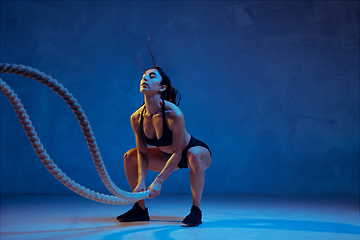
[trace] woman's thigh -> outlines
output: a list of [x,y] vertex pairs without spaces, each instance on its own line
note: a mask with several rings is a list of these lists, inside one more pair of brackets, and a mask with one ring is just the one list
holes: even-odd
[[148,147],[148,151],[149,167],[150,170],[158,172],[161,172],[165,166],[167,162],[171,156],[171,154],[168,154],[161,151],[158,148],[154,147]]
[[[154,147],[148,147],[148,156],[149,164],[148,168],[153,171],[160,172],[162,171],[171,155],[172,154],[168,154],[161,151],[158,148]],[[132,152],[132,153],[134,157],[136,156],[137,158],[137,151],[135,147]]]

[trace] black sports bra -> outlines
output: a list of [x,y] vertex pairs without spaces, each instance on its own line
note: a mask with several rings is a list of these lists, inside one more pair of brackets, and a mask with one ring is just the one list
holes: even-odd
[[140,124],[140,128],[143,138],[148,145],[157,146],[167,146],[172,144],[172,132],[169,128],[166,121],[165,110],[165,103],[163,99],[162,109],[163,125],[163,130],[161,138],[159,139],[157,139],[156,135],[155,137],[151,139],[146,136],[144,131],[143,128],[143,113],[145,109],[145,105],[144,107],[141,114]]

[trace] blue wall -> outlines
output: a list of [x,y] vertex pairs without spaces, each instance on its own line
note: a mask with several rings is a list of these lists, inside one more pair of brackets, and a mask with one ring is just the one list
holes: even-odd
[[[146,47],[148,36],[153,33],[152,48],[157,44],[155,57],[160,65],[164,67],[183,98],[180,106],[185,116],[186,128],[191,134],[207,143],[212,148],[213,164],[207,171],[205,194],[304,194],[359,195],[359,2],[311,1],[250,2],[224,1],[140,1],[1,1],[1,62],[22,64],[36,68],[59,80],[79,101],[90,121],[107,168],[114,182],[122,189],[130,190],[124,172],[122,158],[124,153],[136,145],[129,120],[130,115],[144,100],[138,88],[142,73],[134,61],[140,51],[139,63],[147,67],[152,66]],[[70,109],[54,92],[32,79],[2,73],[1,77],[19,94],[48,153],[65,173],[79,183],[97,191],[108,193],[97,174],[80,128]],[[60,184],[44,167],[32,149],[22,128],[6,98],[1,95],[1,194],[67,194],[72,192]],[[180,170],[173,173],[163,185],[162,194],[190,193],[188,170]],[[157,174],[149,172],[147,185]]]

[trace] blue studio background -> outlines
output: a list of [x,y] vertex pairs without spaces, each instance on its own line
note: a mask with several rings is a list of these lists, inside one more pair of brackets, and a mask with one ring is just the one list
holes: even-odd
[[[134,60],[140,51],[138,60],[141,65],[151,68],[152,62],[146,48],[148,36],[154,33],[150,45],[158,64],[164,68],[182,95],[181,106],[189,133],[207,143],[212,150],[213,163],[206,173],[205,194],[280,194],[313,195],[359,195],[359,1],[154,1],[1,1],[1,62],[23,64],[40,70],[58,80],[77,98],[89,119],[108,171],[113,181],[123,190],[130,190],[123,168],[123,154],[136,145],[129,119],[131,114],[141,105],[144,96],[138,91],[142,72]],[[104,193],[108,193],[98,176],[77,120],[62,99],[45,86],[33,80],[11,74],[1,74],[1,78],[18,93],[47,151],[58,166],[70,177],[86,187]],[[69,194],[73,193],[57,181],[45,168],[35,154],[9,102],[1,94],[1,194]],[[173,173],[163,184],[162,194],[190,194],[189,170],[181,170]],[[147,186],[155,179],[156,173],[148,172]]]

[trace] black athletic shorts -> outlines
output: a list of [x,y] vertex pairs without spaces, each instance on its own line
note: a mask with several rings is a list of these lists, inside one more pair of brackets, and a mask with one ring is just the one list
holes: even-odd
[[188,168],[187,163],[188,162],[187,153],[188,151],[191,147],[200,146],[204,147],[209,150],[211,156],[211,152],[209,147],[203,142],[191,136],[190,142],[189,143],[186,148],[182,151],[182,156],[180,162],[178,163],[178,167],[181,168]]

